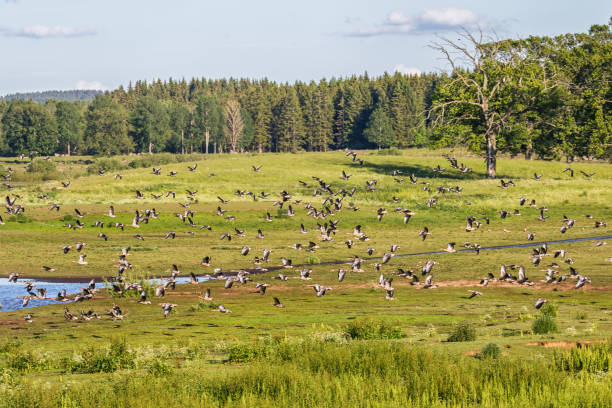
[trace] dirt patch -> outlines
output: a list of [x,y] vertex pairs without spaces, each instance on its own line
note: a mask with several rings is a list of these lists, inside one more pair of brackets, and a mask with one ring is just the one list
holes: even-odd
[[550,341],[528,342],[523,345],[530,346],[539,346],[547,348],[555,348],[553,347],[562,348],[570,348],[575,346],[579,348],[584,347],[588,347],[588,345],[598,343],[604,343],[608,340],[602,339],[597,339],[593,340],[581,340],[576,342],[558,341]]
[[480,350],[469,350],[464,353],[465,354],[469,356],[474,356],[479,354],[480,352]]

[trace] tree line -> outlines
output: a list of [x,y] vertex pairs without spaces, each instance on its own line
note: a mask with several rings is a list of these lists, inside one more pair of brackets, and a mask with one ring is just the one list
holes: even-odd
[[43,103],[22,99],[0,102],[0,154],[79,154],[110,155],[137,152],[286,152],[421,146],[466,146],[476,152],[483,152],[489,161],[497,151],[555,159],[581,157],[612,158],[610,115],[612,50],[612,20],[607,25],[593,25],[587,33],[495,41],[463,33],[466,42],[442,40],[431,45],[446,56],[451,67],[450,73],[427,73],[419,75],[386,74],[374,78],[364,75],[311,82],[279,83],[267,80],[232,79],[209,79],[141,81],[98,95],[89,102],[48,100]]

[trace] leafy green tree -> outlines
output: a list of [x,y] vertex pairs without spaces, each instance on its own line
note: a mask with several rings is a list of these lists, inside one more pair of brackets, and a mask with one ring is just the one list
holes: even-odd
[[46,109],[32,101],[27,101],[20,99],[14,99],[9,105],[2,118],[2,122],[4,135],[8,149],[8,153],[12,155],[29,154],[32,152],[37,152],[42,155],[48,155],[53,154],[56,150],[58,145],[57,134],[57,124],[54,118]]
[[69,157],[73,152],[77,152],[82,142],[82,116],[76,104],[66,101],[58,101],[55,106],[55,117],[57,124],[58,130],[59,150],[65,152]]
[[86,126],[84,136],[84,143],[88,154],[106,155],[123,154],[133,151],[134,145],[133,141],[128,134],[128,112],[120,105],[112,100],[111,96],[107,95],[97,95],[89,106],[85,116],[86,122]]
[[582,156],[612,159],[612,69],[612,17],[606,25],[593,25],[587,33],[569,34],[552,38],[531,37],[530,45],[537,44],[536,51],[544,50],[545,55],[562,71],[569,84],[570,92],[565,105],[571,107],[571,114],[566,116],[567,120],[559,130],[566,135],[564,142],[568,156]]
[[365,130],[364,131],[364,135],[369,142],[374,144],[379,148],[397,147],[397,139],[390,120],[382,107],[378,107],[371,114]]
[[145,96],[138,99],[135,104],[134,109],[131,113],[130,118],[131,135],[135,143],[138,150],[150,153],[163,151],[166,146],[166,140],[169,129],[169,119],[166,107],[160,100],[150,96]]
[[[452,69],[452,75],[439,88],[431,110],[437,123],[448,125],[454,123],[467,124],[471,125],[475,134],[483,135],[487,177],[496,178],[496,160],[498,149],[498,137],[501,132],[507,129],[511,119],[533,109],[537,93],[545,93],[556,87],[558,83],[554,74],[550,72],[550,67],[533,57],[520,41],[509,40],[499,41],[485,40],[465,31],[458,36],[464,41],[453,41],[444,38],[431,46],[444,55]],[[464,64],[468,65],[471,70],[466,70]]]
[[172,144],[172,146],[167,146],[171,151],[185,153],[185,134],[189,131],[189,127],[191,119],[191,112],[185,103],[179,102],[173,102],[169,109],[169,126],[173,135],[172,140],[177,141]]
[[208,153],[211,139],[215,146],[215,153],[217,144],[222,144],[223,136],[223,115],[222,108],[218,101],[215,97],[207,95],[202,95],[197,100],[194,115],[194,129],[191,141],[194,145],[204,145],[206,154]]

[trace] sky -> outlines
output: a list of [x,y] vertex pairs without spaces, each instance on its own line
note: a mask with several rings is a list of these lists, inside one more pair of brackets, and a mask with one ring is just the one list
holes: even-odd
[[439,36],[452,38],[461,27],[495,32],[498,37],[519,37],[584,32],[593,24],[606,24],[612,14],[612,2],[608,0],[565,1],[531,0],[496,1],[492,0],[451,1],[441,0],[418,1],[404,0],[215,0],[0,0],[0,96],[16,92],[70,89],[111,89],[139,80],[243,77],[257,79],[266,78],[280,82],[307,81],[365,73],[375,76],[396,71],[412,74],[447,69],[439,55],[427,46]]

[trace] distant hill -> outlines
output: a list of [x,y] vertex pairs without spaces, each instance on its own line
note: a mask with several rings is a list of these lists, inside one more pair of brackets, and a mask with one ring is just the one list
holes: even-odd
[[103,91],[95,90],[51,90],[53,91],[48,91],[24,93],[16,93],[0,97],[0,100],[9,101],[15,99],[31,99],[35,102],[44,102],[50,99],[73,101],[88,101],[92,99],[97,95],[103,93]]

